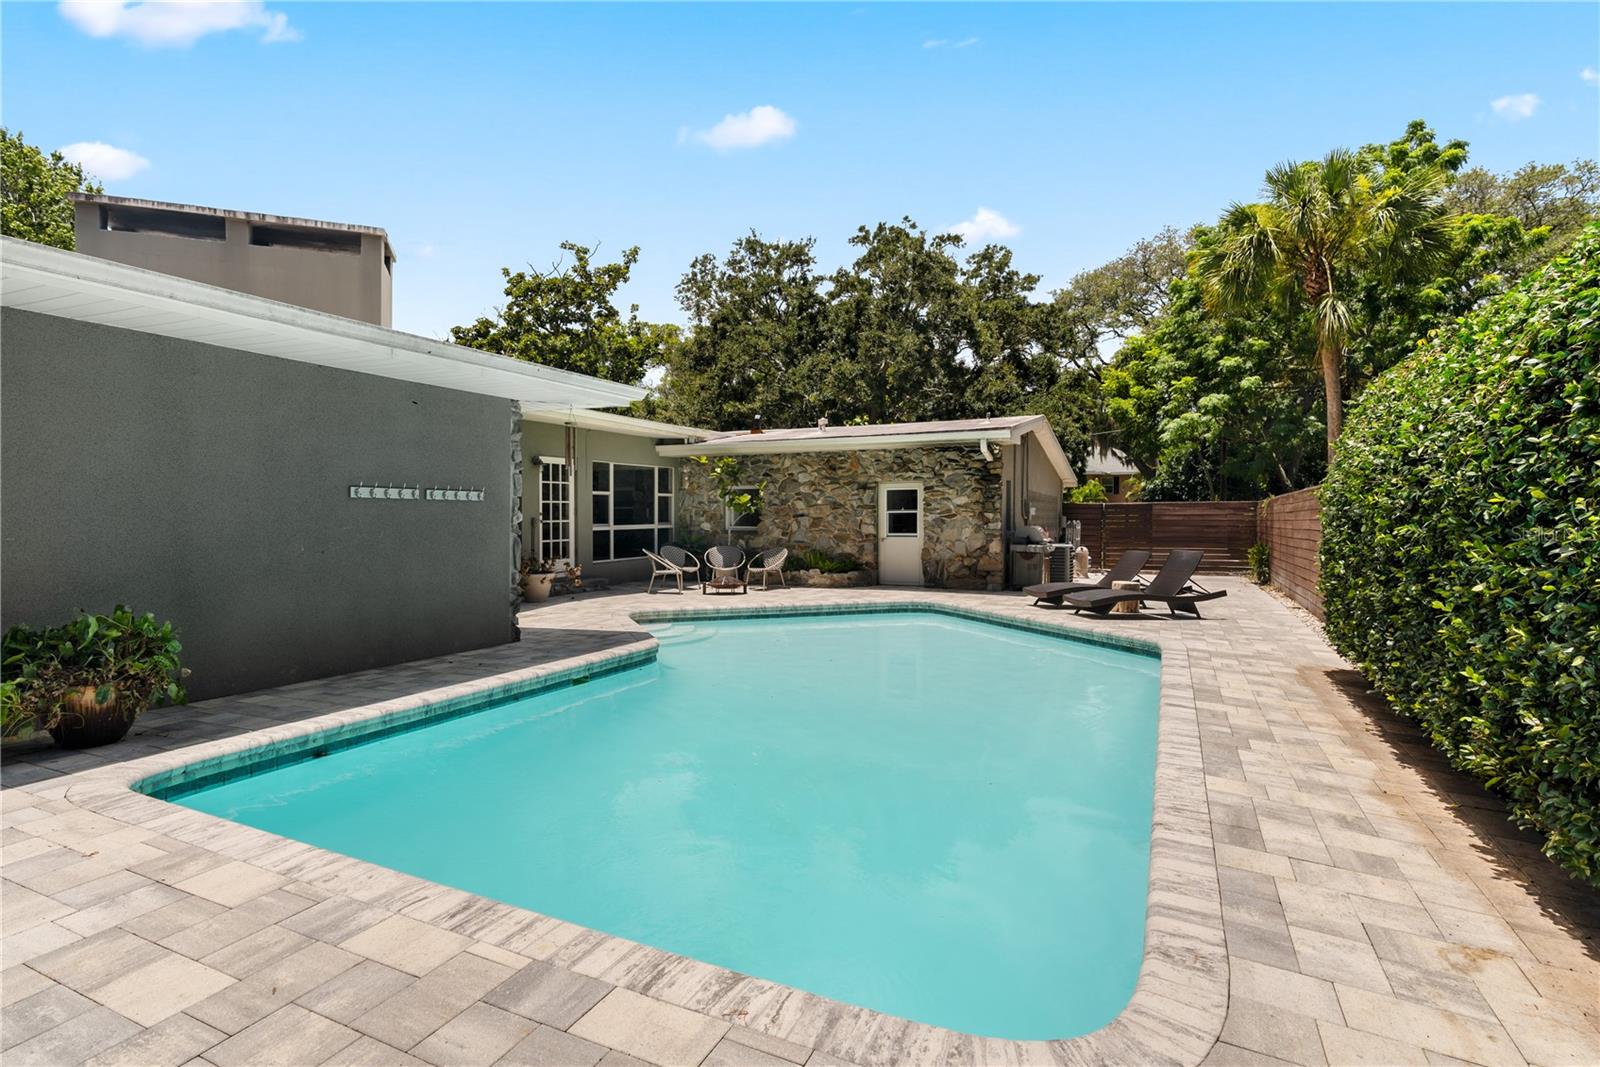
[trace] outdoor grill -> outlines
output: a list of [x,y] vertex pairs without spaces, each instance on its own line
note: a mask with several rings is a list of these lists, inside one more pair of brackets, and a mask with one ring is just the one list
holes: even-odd
[[1064,565],[1070,572],[1070,555],[1073,547],[1070,543],[1056,541],[1048,529],[1035,525],[1017,527],[1013,532],[1010,547],[1010,583],[1012,588],[1018,588],[1048,580],[1053,580],[1059,567]]

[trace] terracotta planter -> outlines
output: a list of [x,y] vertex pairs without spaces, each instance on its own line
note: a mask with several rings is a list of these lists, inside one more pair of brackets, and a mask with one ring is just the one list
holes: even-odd
[[527,601],[535,603],[542,603],[548,600],[555,575],[551,573],[533,573],[525,576],[524,581],[524,594]]
[[116,742],[127,734],[137,714],[121,708],[117,692],[113,689],[104,703],[96,699],[96,686],[85,686],[67,692],[63,697],[59,722],[48,731],[61,747],[71,749],[95,747]]

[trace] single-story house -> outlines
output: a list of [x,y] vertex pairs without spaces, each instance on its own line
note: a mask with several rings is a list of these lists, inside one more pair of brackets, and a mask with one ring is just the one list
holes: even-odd
[[861,426],[828,426],[715,434],[699,441],[659,444],[655,452],[669,460],[727,456],[735,458],[749,486],[764,485],[759,513],[733,514],[726,509],[707,470],[691,461],[679,470],[678,508],[681,534],[696,541],[733,541],[753,550],[782,546],[798,552],[813,548],[857,558],[880,584],[998,589],[1009,582],[1010,541],[1021,526],[1040,526],[1056,537],[1061,525],[1063,490],[1078,483],[1062,448],[1044,416],[1015,417]]
[[1139,471],[1123,451],[1109,446],[1097,444],[1090,451],[1085,464],[1085,475],[1087,479],[1098,481],[1103,485],[1109,501],[1120,502],[1126,500],[1129,491],[1136,480],[1141,476]]
[[613,582],[648,578],[650,567],[642,553],[681,539],[676,530],[676,502],[684,459],[659,455],[658,445],[694,442],[713,436],[713,432],[605,412],[579,409],[555,410],[525,403],[521,408],[523,551],[529,557],[554,563],[559,571],[578,564],[586,580],[599,577]]
[[[0,334],[3,338],[0,448],[3,452],[0,624],[54,625],[82,610],[108,611],[119,602],[173,621],[180,633],[193,697],[215,696],[516,640],[513,592],[525,526],[520,517],[523,410],[613,408],[641,399],[645,390],[494,355],[245,292],[7,237],[0,239]],[[561,456],[559,429],[535,423],[529,448]],[[601,458],[659,463],[649,440],[628,454],[587,445]],[[184,235],[138,235],[182,244]],[[614,486],[639,482],[625,470]]]

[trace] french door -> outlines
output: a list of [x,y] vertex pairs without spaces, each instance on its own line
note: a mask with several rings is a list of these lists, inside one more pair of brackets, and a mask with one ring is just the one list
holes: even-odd
[[564,460],[541,457],[538,483],[539,493],[536,526],[538,559],[557,561],[559,569],[564,570],[573,562],[573,487],[570,467]]

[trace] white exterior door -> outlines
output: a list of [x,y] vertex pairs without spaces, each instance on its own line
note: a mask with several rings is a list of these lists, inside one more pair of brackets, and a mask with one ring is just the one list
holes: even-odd
[[538,511],[535,522],[536,541],[534,558],[555,561],[557,571],[564,571],[573,562],[572,523],[573,487],[570,471],[563,458],[541,457],[538,484],[539,488]]
[[924,582],[922,554],[924,536],[923,489],[921,483],[883,483],[879,491],[879,569],[880,585],[922,586]]

